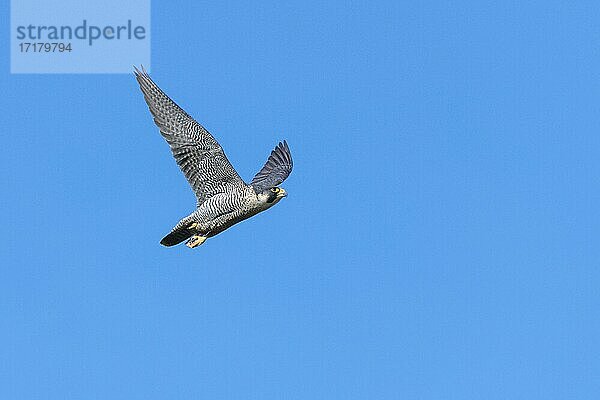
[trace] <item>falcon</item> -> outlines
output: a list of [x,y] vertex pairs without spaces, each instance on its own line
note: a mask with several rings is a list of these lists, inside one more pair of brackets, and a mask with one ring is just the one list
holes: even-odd
[[209,238],[219,234],[233,225],[268,209],[276,204],[288,194],[279,186],[291,173],[293,165],[291,154],[286,141],[280,142],[271,152],[266,163],[249,184],[245,183],[228,160],[222,148],[212,135],[165,94],[153,81],[142,66],[140,70],[134,66],[134,73],[156,125],[167,142],[178,165],[195,193],[197,200],[196,210],[179,221],[171,231],[159,242],[165,246],[173,246],[187,240],[186,245],[190,248],[194,248],[202,244]]

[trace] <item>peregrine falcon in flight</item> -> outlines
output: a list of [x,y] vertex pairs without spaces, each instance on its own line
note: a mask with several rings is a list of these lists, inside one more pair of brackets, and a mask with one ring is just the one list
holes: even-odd
[[187,239],[186,245],[190,248],[194,248],[204,243],[207,238],[214,236],[234,225],[271,207],[287,196],[286,191],[278,186],[288,177],[292,170],[293,162],[287,141],[280,142],[271,153],[265,165],[254,177],[249,185],[245,183],[230,163],[222,148],[212,135],[165,94],[153,81],[143,67],[141,71],[134,67],[134,72],[147,104],[162,135],[170,146],[174,158],[187,179],[197,198],[197,209],[179,222],[160,242],[163,246],[174,246]]

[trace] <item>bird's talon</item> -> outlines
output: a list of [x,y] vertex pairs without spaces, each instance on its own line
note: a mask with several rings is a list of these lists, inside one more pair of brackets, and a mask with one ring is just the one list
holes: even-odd
[[193,235],[186,243],[186,246],[190,248],[194,248],[202,244],[206,241],[207,237],[197,235]]

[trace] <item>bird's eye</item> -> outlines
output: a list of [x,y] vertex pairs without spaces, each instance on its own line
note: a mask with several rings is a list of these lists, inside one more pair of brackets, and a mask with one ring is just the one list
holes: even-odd
[[270,189],[272,190],[271,191],[275,193],[277,193],[279,190],[279,188],[275,187]]

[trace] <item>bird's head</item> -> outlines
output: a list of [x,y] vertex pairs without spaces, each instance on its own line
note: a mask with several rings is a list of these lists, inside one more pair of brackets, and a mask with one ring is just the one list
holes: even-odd
[[260,202],[264,204],[267,208],[272,206],[279,202],[282,198],[287,197],[287,192],[283,188],[277,187],[273,187],[268,189],[264,190],[257,195]]

